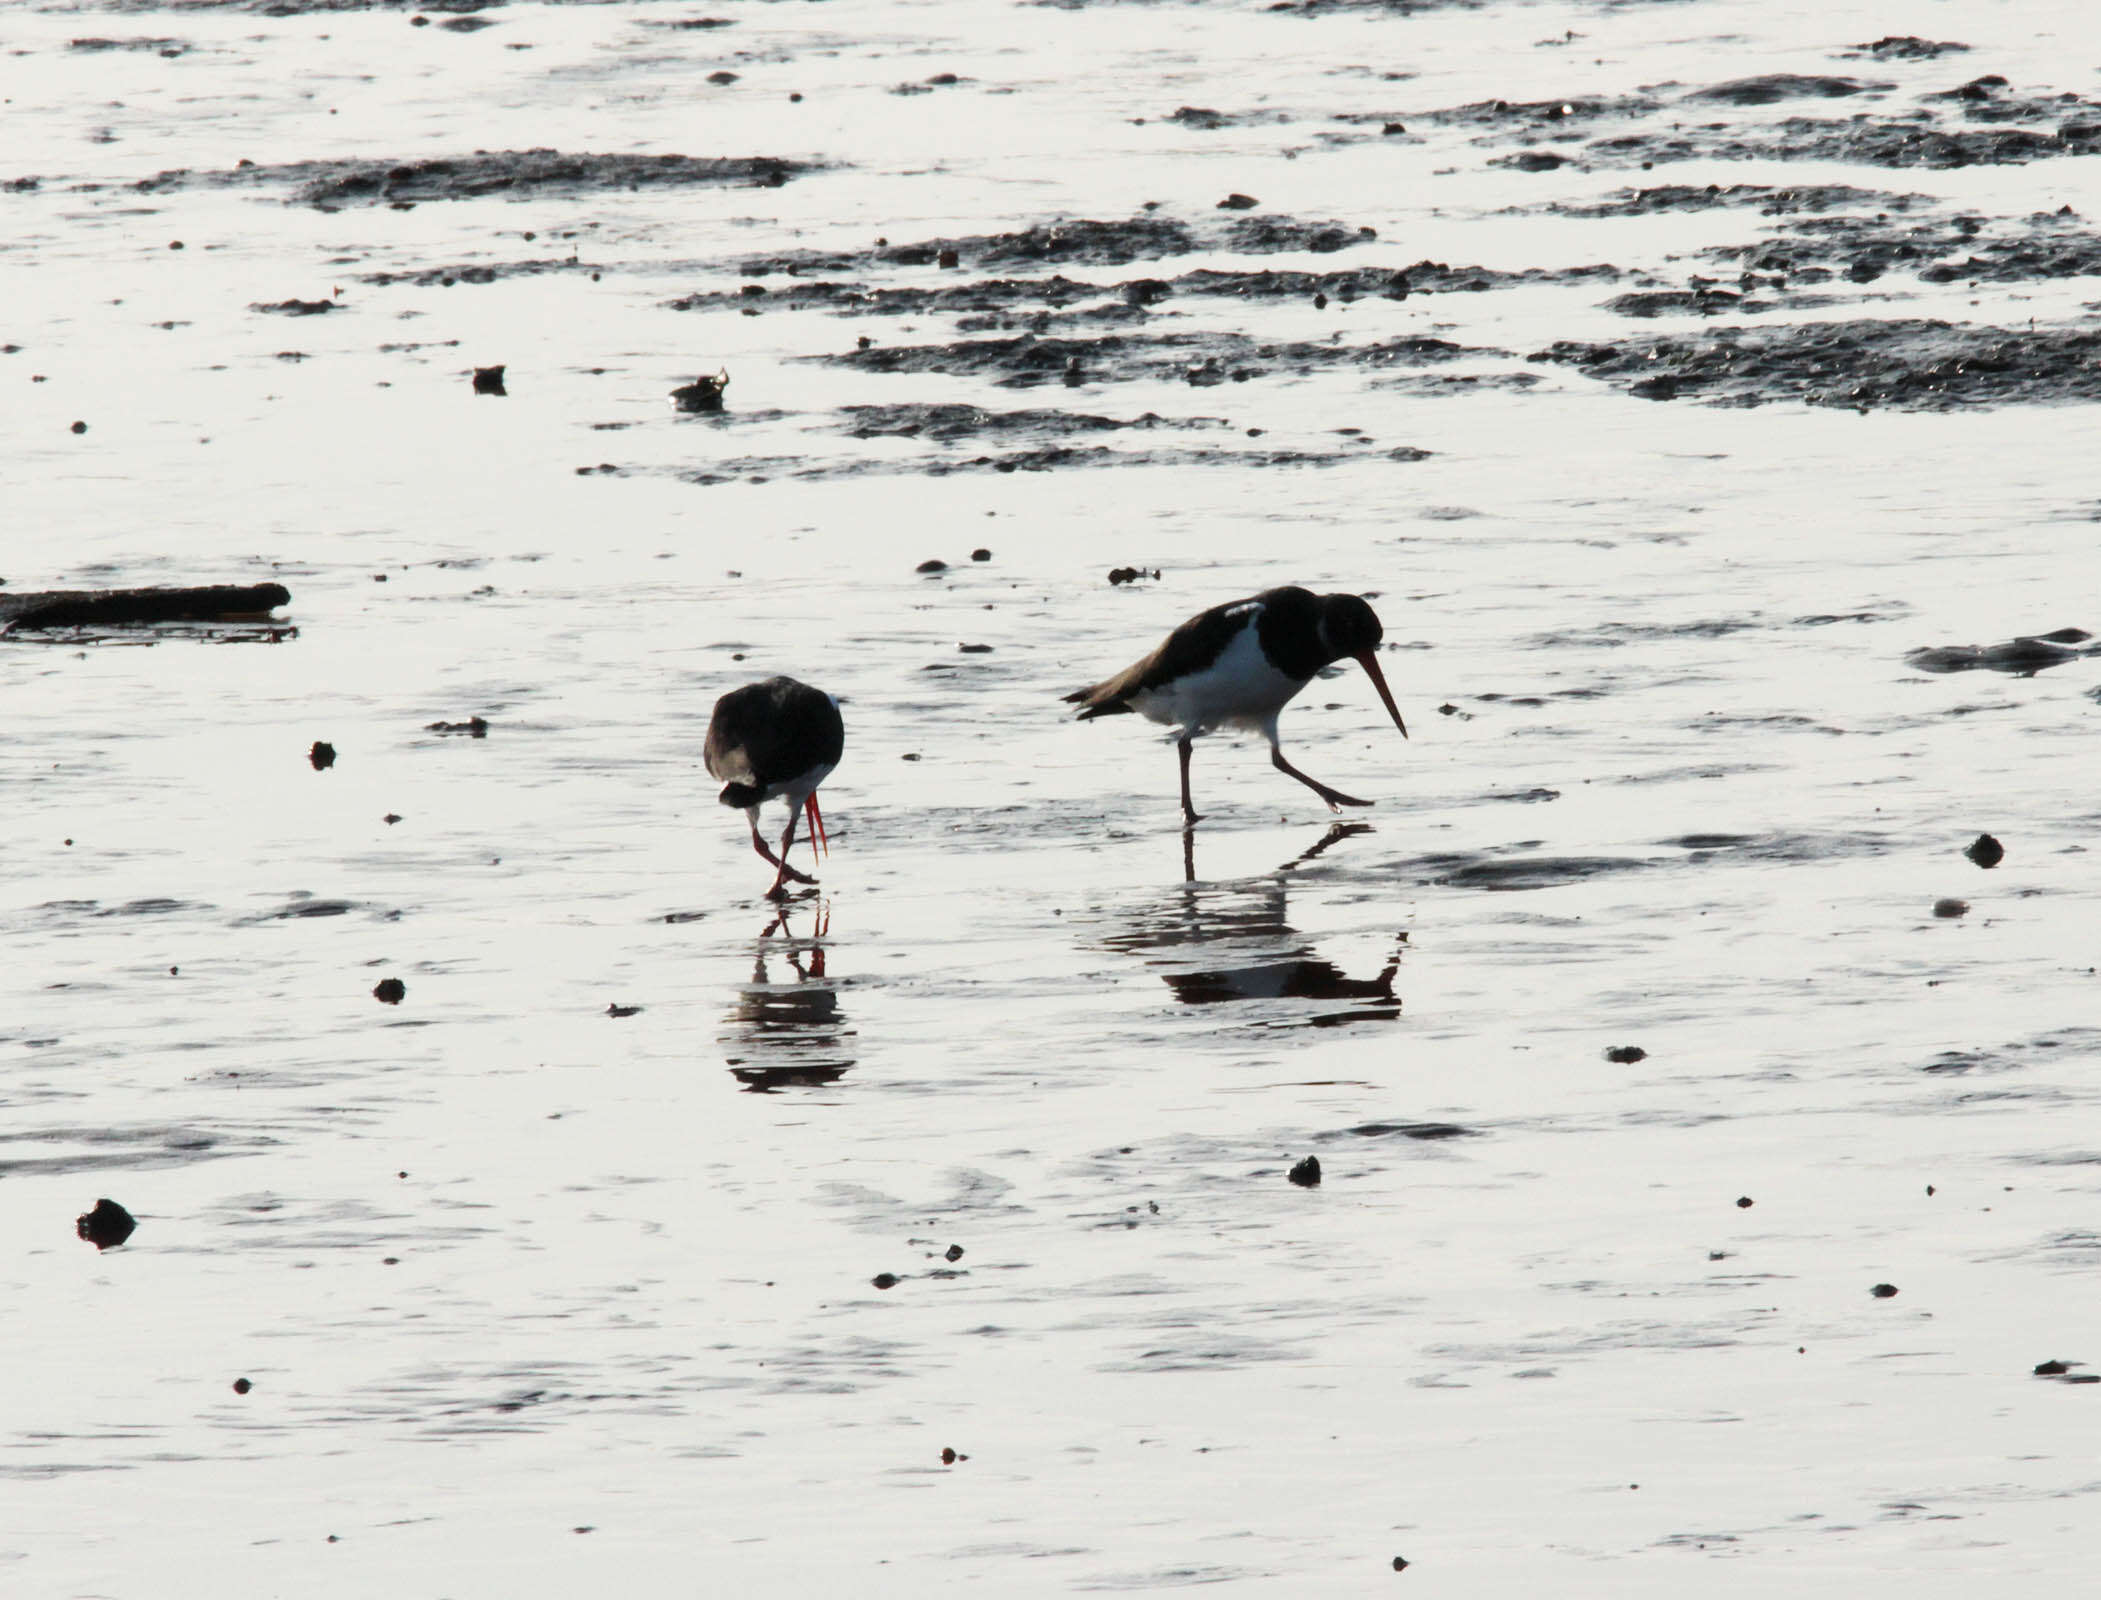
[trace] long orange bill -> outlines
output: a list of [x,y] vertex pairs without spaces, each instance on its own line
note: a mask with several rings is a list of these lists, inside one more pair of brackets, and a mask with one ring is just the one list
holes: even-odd
[[1390,714],[1404,737],[1408,737],[1405,725],[1385,681],[1374,652],[1365,650],[1354,658],[1364,669],[1370,677]]
[[825,836],[821,815],[817,804],[816,795],[813,791],[808,797],[806,803],[806,812],[811,825],[810,838],[813,860],[816,858],[821,843],[824,853],[828,857],[828,840]]

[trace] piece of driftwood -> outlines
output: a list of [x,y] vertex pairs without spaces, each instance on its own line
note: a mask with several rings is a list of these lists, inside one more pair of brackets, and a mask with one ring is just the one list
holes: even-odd
[[68,628],[138,625],[168,622],[219,622],[266,619],[272,608],[289,603],[289,590],[277,583],[75,591],[49,591],[13,594],[0,590],[0,632]]

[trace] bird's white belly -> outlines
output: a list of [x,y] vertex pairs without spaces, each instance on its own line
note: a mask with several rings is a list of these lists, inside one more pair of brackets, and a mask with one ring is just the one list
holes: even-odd
[[1194,733],[1231,725],[1269,733],[1279,712],[1306,684],[1277,670],[1263,653],[1253,624],[1240,631],[1212,665],[1155,689],[1131,696],[1128,703],[1149,720]]
[[761,796],[761,803],[777,798],[787,797],[791,811],[801,806],[820,786],[835,768],[836,763],[820,763],[791,779],[768,785]]

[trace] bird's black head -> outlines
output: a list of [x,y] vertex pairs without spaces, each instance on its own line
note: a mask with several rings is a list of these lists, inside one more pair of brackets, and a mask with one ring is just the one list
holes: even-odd
[[721,804],[730,808],[748,810],[759,805],[763,798],[763,791],[758,787],[742,783],[732,782],[725,785],[718,798]]
[[1338,593],[1322,597],[1320,603],[1319,634],[1328,660],[1356,657],[1377,649],[1383,637],[1383,628],[1376,614],[1365,600],[1355,595]]

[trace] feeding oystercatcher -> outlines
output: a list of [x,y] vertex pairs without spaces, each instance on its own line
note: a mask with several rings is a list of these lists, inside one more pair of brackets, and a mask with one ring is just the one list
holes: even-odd
[[[808,811],[813,860],[821,843],[829,851],[814,791],[835,768],[843,752],[843,721],[834,698],[786,676],[776,676],[723,694],[714,707],[704,747],[706,771],[725,784],[719,802],[746,812],[756,852],[779,868],[768,898],[782,898],[787,878],[812,885],[818,880],[790,866],[787,861],[800,813]],[[762,802],[785,796],[791,810],[777,856],[759,835],[757,812]]]
[[1176,729],[1185,827],[1201,820],[1190,802],[1189,773],[1192,739],[1221,726],[1238,726],[1262,733],[1270,743],[1273,766],[1315,791],[1333,809],[1371,804],[1328,787],[1290,765],[1278,746],[1277,719],[1282,709],[1325,666],[1348,657],[1363,665],[1404,737],[1407,731],[1375,658],[1384,631],[1373,609],[1359,595],[1316,595],[1299,587],[1282,587],[1199,613],[1176,628],[1156,650],[1117,675],[1063,698],[1083,705],[1080,720],[1132,711]]

